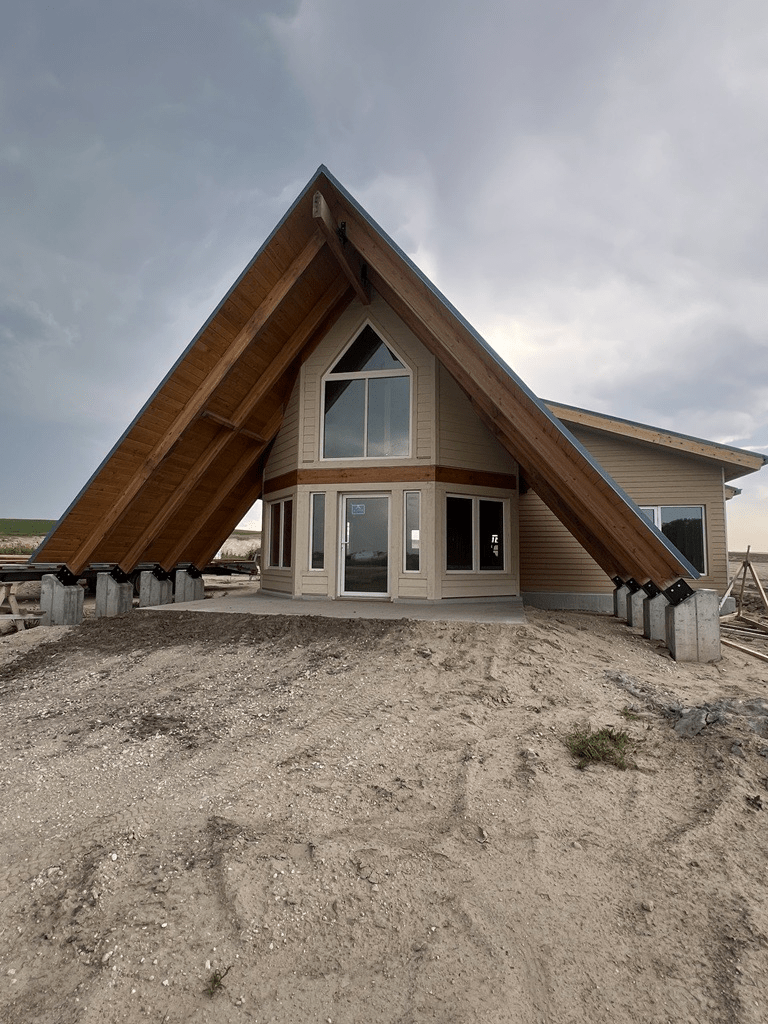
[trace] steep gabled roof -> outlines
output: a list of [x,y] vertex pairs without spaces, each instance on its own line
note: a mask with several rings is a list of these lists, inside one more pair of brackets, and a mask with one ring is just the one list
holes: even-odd
[[609,576],[653,582],[663,590],[683,576],[697,577],[697,573],[595,461],[324,167],[319,170],[30,561],[63,564],[78,575],[88,564],[117,564],[126,572],[145,562],[169,569],[179,563],[205,565],[260,494],[262,469],[302,362],[353,298],[364,301],[373,287],[448,370],[470,398],[480,418],[520,464],[530,484]]
[[722,468],[725,480],[735,479],[758,470],[768,463],[768,456],[755,452],[604,414],[560,403],[546,401],[547,408],[564,424],[587,427],[598,431],[623,437],[631,441],[679,452],[684,455],[709,460]]

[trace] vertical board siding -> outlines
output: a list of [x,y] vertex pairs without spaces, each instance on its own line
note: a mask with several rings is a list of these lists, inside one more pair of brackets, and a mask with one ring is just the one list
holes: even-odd
[[437,461],[440,465],[513,474],[517,473],[517,464],[510,454],[487,429],[478,416],[466,395],[445,368],[441,364],[438,369],[439,405],[438,450]]
[[[699,458],[573,425],[571,431],[638,505],[704,505],[707,573],[692,586],[724,591],[727,586],[728,570],[724,491],[720,466]],[[520,498],[521,585],[524,592],[550,591],[576,593],[609,593],[613,588],[611,581],[552,514],[534,492],[530,491]]]

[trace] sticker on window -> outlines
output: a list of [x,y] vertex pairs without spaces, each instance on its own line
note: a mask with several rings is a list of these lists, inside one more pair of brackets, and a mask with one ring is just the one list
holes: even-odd
[[351,504],[350,507],[351,515],[365,515],[366,508],[365,504]]

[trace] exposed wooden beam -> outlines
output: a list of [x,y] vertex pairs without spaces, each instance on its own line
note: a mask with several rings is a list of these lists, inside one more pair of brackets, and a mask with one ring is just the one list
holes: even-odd
[[266,439],[260,434],[243,427],[238,427],[236,423],[205,408],[201,414],[201,418],[211,419],[210,420],[227,429],[260,443]]
[[317,191],[313,197],[313,218],[324,236],[330,249],[361,302],[366,305],[371,303],[370,288],[364,275],[364,265],[352,247],[345,244],[339,234],[339,227],[335,224],[329,207],[321,192]]
[[[182,483],[153,516],[140,535],[119,561],[125,572],[129,571],[140,561],[145,550],[166,524],[181,507],[210,467],[239,432],[244,432],[243,425],[261,402],[279,382],[283,384],[286,373],[332,309],[336,308],[348,289],[346,282],[336,280],[316,304],[262,375],[242,400],[230,419],[225,421],[225,428],[216,435],[193,465]],[[279,429],[283,410],[262,429],[263,437],[257,444],[256,455],[273,439]],[[178,561],[178,555],[172,559],[168,557],[160,562],[170,567]],[[223,417],[213,416],[215,422]]]
[[285,298],[307,270],[326,243],[320,232],[315,232],[245,324],[238,332],[223,355],[188,402],[181,410],[172,425],[153,448],[95,529],[91,530],[67,563],[72,572],[79,573],[87,564],[99,545],[125,512],[133,500],[185,431],[205,407],[216,389],[278,309]]
[[[160,561],[161,566],[167,571],[171,570],[194,543],[197,537],[204,533],[206,524],[218,510],[234,488],[250,470],[253,465],[260,457],[278,431],[282,422],[283,413],[281,409],[265,427],[265,434],[270,435],[260,448],[254,448],[222,479],[217,488],[217,496],[213,503],[207,507],[205,518],[195,522]],[[220,546],[217,537],[215,551]]]
[[[209,536],[200,533],[189,548],[189,559],[193,564],[203,567],[209,563],[221,545],[220,539],[212,542]],[[261,495],[261,486],[262,466],[257,466],[255,472],[256,478],[250,489],[246,492],[241,504],[246,512]],[[225,537],[229,536],[233,529],[227,528]],[[241,520],[242,514],[235,520],[234,527]],[[262,454],[263,459],[267,452]]]

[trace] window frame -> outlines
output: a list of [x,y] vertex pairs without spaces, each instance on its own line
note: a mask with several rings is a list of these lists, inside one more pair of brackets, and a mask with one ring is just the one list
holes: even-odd
[[[421,542],[422,524],[422,491],[410,489],[403,491],[403,552],[402,571],[406,574],[422,574]],[[417,568],[408,568],[407,563],[409,551],[408,522],[408,496],[414,495],[418,498],[417,519],[418,547],[416,553],[419,563]]]
[[[335,357],[321,377],[319,409],[320,417],[319,446],[319,461],[335,462],[346,461],[386,461],[412,459],[413,452],[414,370],[381,328],[368,319],[356,330],[348,343]],[[408,382],[408,401],[407,424],[408,438],[407,453],[392,455],[367,454],[369,425],[369,381],[388,378],[406,378]],[[362,454],[354,455],[330,456],[325,454],[326,430],[326,387],[328,382],[353,381],[364,380],[363,425]],[[402,365],[402,369],[368,370],[333,373],[334,368],[342,359],[368,326],[392,354]]]
[[[309,571],[314,572],[326,571],[325,562],[325,534],[327,507],[327,497],[326,492],[310,492],[309,497],[309,542],[308,565]],[[321,498],[323,507],[322,510],[323,521],[322,526],[322,551],[320,552],[323,564],[319,566],[314,566],[315,544],[314,546],[315,534],[315,519],[317,511],[315,507],[315,498]]]
[[[444,507],[444,547],[443,570],[445,574],[466,575],[495,575],[509,572],[507,533],[509,520],[508,499],[484,494],[463,494],[451,492],[445,494]],[[448,502],[451,498],[471,501],[471,537],[472,564],[471,568],[448,568]],[[501,506],[501,525],[500,542],[502,553],[502,564],[496,567],[481,567],[480,506],[480,502],[491,502]]]
[[[698,508],[701,512],[702,547],[703,559],[703,570],[698,570],[703,578],[709,573],[706,516],[706,505],[696,502],[681,504],[660,504],[656,505],[642,504],[637,505],[643,513],[653,512],[653,525],[663,534],[662,523],[662,510],[670,510],[686,508]],[[694,561],[686,553],[681,551],[688,561],[696,568]],[[672,541],[664,534],[667,540]]]
[[[291,569],[293,560],[294,499],[292,495],[268,503],[268,512],[267,521],[269,525],[268,564],[268,569]],[[290,509],[288,518],[289,528],[286,536],[286,505]],[[275,545],[277,541],[278,562],[273,561]],[[276,527],[274,512],[278,510]]]

